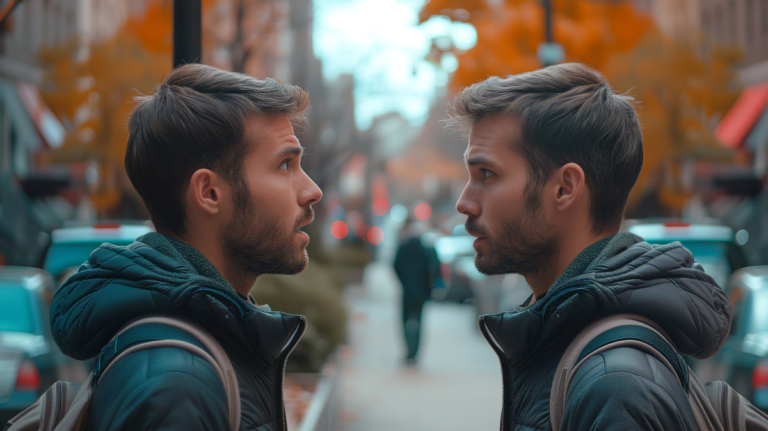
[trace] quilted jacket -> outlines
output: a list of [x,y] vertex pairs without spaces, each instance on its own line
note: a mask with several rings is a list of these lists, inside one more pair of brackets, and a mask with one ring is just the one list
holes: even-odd
[[[203,326],[217,339],[229,356],[237,377],[241,400],[241,430],[286,431],[282,384],[286,359],[306,328],[305,317],[260,310],[251,299],[241,297],[200,253],[184,243],[157,233],[149,233],[127,247],[104,244],[94,251],[87,262],[57,292],[51,305],[51,324],[55,340],[65,354],[78,359],[93,358],[100,354],[121,327],[140,316],[156,314],[174,315],[189,319]],[[135,353],[118,362],[98,381],[89,413],[88,431],[137,430],[224,430],[229,428],[229,418],[223,384],[211,365],[203,359],[184,350],[173,348],[158,348]]]
[[[566,347],[579,331],[592,322],[610,314],[631,313],[647,317],[665,331],[680,353],[699,358],[711,356],[719,350],[728,335],[730,326],[730,305],[726,295],[695,261],[691,253],[677,242],[665,245],[650,245],[633,234],[622,232],[597,242],[584,250],[541,298],[531,305],[500,314],[481,316],[479,323],[481,331],[500,358],[504,390],[500,430],[550,430],[549,406],[551,386],[556,367]],[[596,356],[578,370],[569,389],[560,430],[696,430],[696,424],[682,385],[675,375],[652,356],[631,348],[617,348]]]

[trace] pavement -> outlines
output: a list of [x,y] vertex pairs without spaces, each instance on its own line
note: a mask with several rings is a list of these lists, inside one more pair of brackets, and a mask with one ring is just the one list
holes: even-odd
[[417,365],[407,366],[402,361],[405,351],[400,320],[400,285],[390,265],[382,262],[374,262],[365,269],[362,285],[354,285],[347,288],[347,296],[350,307],[349,345],[343,350],[341,374],[341,395],[342,409],[339,431],[468,431],[498,430],[502,392],[499,360],[483,338],[477,328],[475,310],[470,306],[450,303],[428,302],[423,313],[421,343]]

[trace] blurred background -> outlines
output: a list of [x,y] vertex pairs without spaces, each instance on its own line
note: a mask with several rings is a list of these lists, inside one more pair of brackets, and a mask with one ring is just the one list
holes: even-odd
[[[617,91],[635,96],[644,134],[645,164],[629,200],[625,227],[652,242],[682,241],[730,295],[734,310],[733,335],[714,359],[691,363],[703,378],[725,379],[761,408],[768,409],[768,247],[768,196],[763,188],[768,172],[768,0],[175,0],[0,0],[0,335],[14,333],[16,343],[0,343],[0,412],[21,408],[57,378],[80,379],[88,364],[77,364],[58,353],[47,332],[47,305],[57,286],[103,241],[125,245],[152,228],[145,208],[127,178],[123,165],[129,115],[137,95],[149,94],[173,66],[181,45],[199,46],[186,61],[196,61],[262,78],[271,76],[307,89],[312,100],[308,128],[299,138],[307,150],[302,166],[325,192],[310,230],[310,266],[298,276],[260,276],[252,294],[275,310],[307,315],[310,329],[290,359],[286,389],[292,430],[496,430],[502,396],[498,361],[475,327],[477,315],[512,309],[531,293],[524,279],[514,275],[485,277],[474,268],[472,242],[454,205],[468,177],[462,159],[467,141],[443,128],[447,101],[461,88],[491,76],[521,73],[564,61],[584,62],[602,72]],[[421,323],[421,344],[416,362],[407,361],[404,337],[416,327],[401,318],[402,284],[393,267],[399,244],[413,237],[433,256]],[[24,350],[27,332],[43,347]]]

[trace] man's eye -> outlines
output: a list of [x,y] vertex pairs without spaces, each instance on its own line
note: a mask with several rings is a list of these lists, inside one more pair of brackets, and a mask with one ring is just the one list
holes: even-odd
[[490,171],[485,169],[481,169],[482,175],[483,173],[483,178],[484,180],[489,178],[490,176],[494,175],[493,172]]
[[289,167],[289,160],[285,160],[279,167],[279,169],[286,169],[286,171]]

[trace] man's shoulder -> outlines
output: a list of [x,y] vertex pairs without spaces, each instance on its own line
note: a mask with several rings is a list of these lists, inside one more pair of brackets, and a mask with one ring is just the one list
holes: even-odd
[[[223,385],[217,372],[213,365],[205,359],[184,349],[176,347],[159,347],[131,353],[112,365],[108,371],[99,380],[97,387],[112,387],[116,384],[127,387],[134,387],[154,379],[161,378],[170,383],[176,380],[185,383],[188,389],[193,389],[197,387],[202,390],[219,390],[224,393]],[[187,386],[191,383],[192,387]]]
[[635,420],[644,420],[663,425],[661,429],[685,429],[695,423],[686,392],[675,373],[653,356],[631,347],[619,347],[599,354],[587,360],[574,375],[568,390],[562,424],[576,424],[582,421],[599,421],[608,412],[617,423],[625,423],[631,430]]
[[209,429],[216,429],[217,424],[228,424],[227,399],[223,384],[213,366],[206,360],[186,350],[174,347],[160,347],[131,353],[112,365],[97,383],[92,399],[89,429],[110,430],[137,429],[155,426],[151,424],[174,422],[172,429],[198,429],[200,423],[214,424]]

